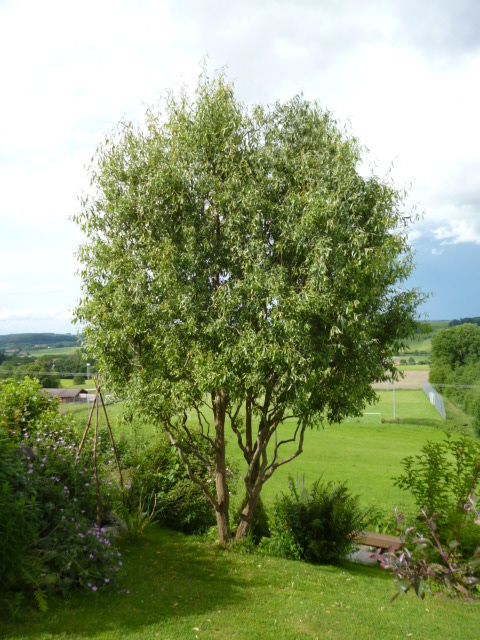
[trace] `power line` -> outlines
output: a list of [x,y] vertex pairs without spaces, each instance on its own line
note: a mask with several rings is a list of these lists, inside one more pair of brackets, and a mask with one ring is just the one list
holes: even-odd
[[[0,369],[0,374],[12,376],[13,375],[37,376],[39,375],[44,376],[44,375],[67,376],[73,376],[80,375],[85,376],[87,372],[83,371],[77,372],[53,371],[24,371],[16,369],[10,370],[4,370]],[[91,370],[88,372],[89,376],[97,372]]]

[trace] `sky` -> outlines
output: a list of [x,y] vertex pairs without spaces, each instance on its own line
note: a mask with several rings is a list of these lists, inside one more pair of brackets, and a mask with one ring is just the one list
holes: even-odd
[[77,332],[70,319],[81,289],[75,253],[83,237],[72,220],[89,188],[87,170],[98,144],[122,118],[140,123],[148,105],[158,104],[167,91],[194,87],[205,59],[210,72],[223,67],[244,103],[270,103],[300,94],[319,103],[368,148],[367,164],[377,174],[408,190],[407,206],[422,215],[410,232],[417,267],[408,284],[430,294],[420,311],[422,317],[434,320],[480,315],[480,81],[480,2],[476,0],[229,0],[0,0],[0,334],[32,331]]

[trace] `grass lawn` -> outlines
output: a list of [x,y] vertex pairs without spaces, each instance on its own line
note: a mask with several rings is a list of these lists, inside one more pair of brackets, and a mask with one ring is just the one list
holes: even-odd
[[[392,478],[401,472],[400,462],[404,457],[418,453],[426,440],[441,440],[446,423],[440,419],[422,391],[395,391],[396,414],[401,424],[381,423],[380,419],[389,420],[393,418],[393,395],[391,391],[381,391],[379,395],[379,402],[367,410],[377,414],[348,420],[341,424],[307,431],[303,454],[293,462],[278,469],[265,486],[262,495],[266,505],[271,504],[277,494],[287,489],[289,476],[302,479],[309,483],[322,476],[325,480],[346,481],[353,492],[359,494],[365,504],[373,504],[390,512],[395,506],[407,510],[414,506],[410,495],[393,486]],[[124,405],[118,403],[107,406],[116,439],[140,438],[148,440],[156,435],[157,429],[152,425],[132,426],[120,420]],[[240,481],[237,496],[233,496],[233,505],[241,495],[241,480],[244,462],[233,435],[229,435],[228,455],[239,471]],[[86,424],[88,406],[83,405],[63,405],[62,410],[73,412],[80,428]],[[283,427],[283,433],[290,432],[294,425],[293,421]]]
[[87,380],[82,384],[74,384],[73,378],[61,378],[60,381],[60,388],[76,388],[80,389],[82,388],[89,389],[93,389],[95,386],[95,381],[92,379]]
[[213,545],[175,533],[152,528],[144,540],[124,548],[124,569],[116,586],[111,592],[74,594],[65,601],[53,601],[47,614],[32,614],[27,621],[4,624],[2,637],[6,640],[154,640],[202,639],[209,640],[290,640],[311,639],[362,640],[418,638],[422,640],[477,639],[480,616],[480,603],[463,602],[440,595],[420,601],[412,593],[389,602],[394,590],[392,579],[375,568],[350,565],[341,568],[314,566],[299,562],[221,551]]
[[428,364],[402,365],[402,364],[397,367],[402,371],[429,371],[430,367]]

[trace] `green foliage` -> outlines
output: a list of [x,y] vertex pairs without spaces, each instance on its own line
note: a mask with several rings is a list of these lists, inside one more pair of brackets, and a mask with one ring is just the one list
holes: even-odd
[[397,486],[412,493],[415,499],[418,510],[424,510],[428,517],[434,516],[441,541],[447,543],[455,540],[459,544],[465,555],[469,555],[474,547],[480,543],[480,527],[474,524],[472,515],[464,510],[471,496],[477,493],[480,481],[480,444],[468,438],[458,438],[448,437],[440,442],[429,442],[424,445],[419,455],[406,457],[402,462],[404,472],[394,481]]
[[[168,100],[165,113],[148,112],[144,128],[123,122],[99,149],[91,175],[94,194],[84,202],[78,221],[87,239],[79,254],[83,265],[84,296],[77,310],[77,318],[86,325],[85,340],[111,390],[128,397],[139,412],[166,428],[177,442],[187,426],[182,417],[196,415],[210,442],[210,463],[216,459],[218,483],[204,488],[228,524],[228,488],[224,480],[225,430],[229,423],[250,467],[245,493],[255,501],[263,484],[289,456],[283,456],[284,446],[268,447],[278,427],[290,412],[298,419],[297,456],[302,452],[305,429],[324,419],[335,423],[350,414],[358,415],[375,394],[370,383],[395,376],[393,357],[416,327],[414,317],[420,294],[399,286],[411,274],[412,262],[405,232],[412,217],[402,211],[402,194],[375,176],[363,177],[358,170],[363,154],[357,141],[344,135],[329,114],[300,97],[268,107],[255,106],[249,109],[237,101],[232,86],[220,75],[211,80],[203,76],[192,101],[185,94]],[[218,407],[215,438],[210,437],[197,409],[204,411]],[[246,403],[251,405],[257,433],[247,435],[247,417],[238,411]],[[262,465],[251,464],[253,456],[262,457]],[[258,442],[255,454],[246,441]]]
[[478,326],[480,326],[480,317],[467,317],[465,318],[455,319],[449,322],[449,326],[452,327],[465,324],[474,324]]
[[83,375],[77,375],[73,377],[73,383],[76,385],[84,385],[86,381],[86,377]]
[[56,419],[58,412],[58,403],[42,392],[38,382],[30,378],[25,378],[21,380],[0,380],[0,432],[7,433],[18,440],[22,438],[22,430],[28,425],[30,431],[35,431],[38,425]]
[[271,540],[264,545],[268,550],[293,559],[302,559],[312,563],[334,564],[343,560],[346,554],[354,548],[354,539],[356,534],[363,529],[367,520],[368,512],[360,508],[358,497],[351,494],[347,486],[343,484],[323,483],[319,480],[314,483],[309,491],[304,488],[299,490],[292,479],[290,479],[290,493],[282,495],[275,503],[272,515]]
[[32,555],[32,550],[39,533],[38,515],[34,498],[26,487],[23,464],[18,454],[18,449],[0,432],[0,569],[1,583],[0,590],[8,591],[15,585],[22,582],[27,571],[33,560]]
[[[452,540],[447,546],[442,541],[437,529],[436,517],[428,514],[425,509],[421,509],[419,518],[420,530],[410,527],[402,531],[402,516],[399,516],[398,522],[401,544],[400,548],[397,552],[389,551],[377,554],[377,559],[383,569],[393,572],[397,589],[394,599],[401,593],[406,593],[412,588],[419,599],[424,599],[426,594],[434,592],[432,588],[445,590],[452,596],[462,595],[468,597],[479,594],[480,558],[480,547],[478,547],[465,559],[456,540]],[[475,510],[475,503],[471,505]]]
[[[1,388],[0,475],[0,572],[2,576],[0,590],[8,602],[15,602],[19,592],[33,596],[39,607],[44,607],[46,595],[80,586],[96,591],[110,583],[119,567],[119,553],[112,545],[104,530],[95,524],[97,509],[97,496],[89,459],[76,460],[76,434],[68,416],[58,415],[58,405],[42,394],[38,383],[27,379],[21,382],[3,383]],[[100,496],[104,514],[108,513],[108,496],[102,488]]]
[[[475,364],[480,362],[480,326],[472,324],[464,324],[452,328],[446,329],[437,333],[432,339],[432,374],[437,366],[445,365],[451,370],[471,364]],[[433,377],[431,381],[438,382]]]
[[441,388],[441,392],[458,405],[468,414],[473,417],[473,426],[480,436],[480,327],[476,324],[461,324],[439,332],[432,341],[432,360],[430,374],[430,381],[434,384],[447,386]]
[[[177,454],[163,436],[153,444],[134,453],[130,458],[130,467],[127,471],[129,478],[129,486],[124,497],[124,505],[128,512],[125,522],[145,521],[146,515],[151,514],[150,520],[154,519],[170,528],[188,533],[202,533],[215,523],[211,507],[199,487],[190,480],[184,467]],[[193,469],[199,480],[210,480],[211,476],[206,477],[199,463],[194,458],[190,460]]]

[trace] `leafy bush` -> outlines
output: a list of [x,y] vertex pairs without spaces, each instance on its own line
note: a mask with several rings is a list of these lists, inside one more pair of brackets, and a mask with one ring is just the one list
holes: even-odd
[[[125,503],[131,514],[138,511],[140,501],[144,502],[144,510],[151,512],[155,501],[156,520],[173,529],[188,533],[202,533],[216,523],[212,508],[200,488],[189,479],[184,466],[166,438],[160,438],[152,445],[137,452],[131,459],[130,478],[129,487],[125,495]],[[211,475],[192,457],[190,462],[199,478],[205,481],[211,481]]]
[[[65,591],[75,586],[83,586],[94,591],[109,584],[120,565],[119,553],[112,545],[104,530],[95,524],[97,509],[96,487],[91,478],[90,460],[83,458],[76,460],[76,434],[68,417],[58,414],[57,405],[44,398],[37,383],[25,381],[17,384],[3,385],[1,406],[4,410],[4,431],[0,433],[0,570],[3,578],[0,588],[10,598],[19,593],[34,593],[38,603],[43,602],[45,594]],[[104,512],[108,511],[109,496],[102,487],[100,496]],[[5,391],[13,393],[12,397],[5,397]]]
[[76,385],[84,385],[86,381],[86,377],[83,375],[75,375],[73,378],[73,383]]
[[37,425],[50,423],[51,420],[56,420],[58,413],[58,402],[42,392],[39,383],[29,377],[19,381],[8,379],[0,381],[0,432],[6,433],[18,440],[22,439],[22,429],[28,425],[29,433],[36,432]]
[[394,481],[397,486],[412,493],[419,511],[424,510],[428,517],[434,516],[440,540],[445,543],[456,541],[465,556],[469,556],[480,543],[480,528],[474,524],[472,514],[464,509],[471,496],[476,494],[480,481],[480,443],[465,437],[455,439],[448,436],[441,442],[426,442],[419,455],[405,458],[402,463],[405,472]]
[[[436,517],[428,515],[422,508],[418,521],[422,525],[421,530],[411,527],[403,528],[403,516],[398,516],[398,533],[400,533],[401,547],[396,551],[377,552],[376,557],[383,569],[390,571],[394,574],[397,591],[393,599],[399,595],[413,589],[418,597],[423,599],[426,593],[432,593],[432,587],[444,589],[451,595],[461,595],[468,596],[478,594],[478,588],[480,572],[480,548],[476,549],[471,557],[466,560],[459,551],[459,545],[453,541],[447,546],[441,541],[437,528]],[[466,505],[468,511],[473,511],[480,522],[475,500],[471,499],[470,504]]]
[[309,492],[303,487],[300,491],[290,478],[290,494],[284,494],[276,501],[273,509],[270,541],[264,543],[263,548],[270,552],[294,559],[301,559],[315,563],[335,564],[342,560],[348,552],[354,548],[354,536],[364,528],[368,512],[360,508],[358,497],[351,494],[345,484],[324,483],[319,480],[314,483]]
[[18,452],[4,435],[0,434],[0,576],[2,576],[1,588],[8,590],[18,582],[22,582],[28,568],[32,563],[32,550],[35,542],[38,538],[38,513],[34,500],[25,489],[25,482],[22,465],[18,456]]

